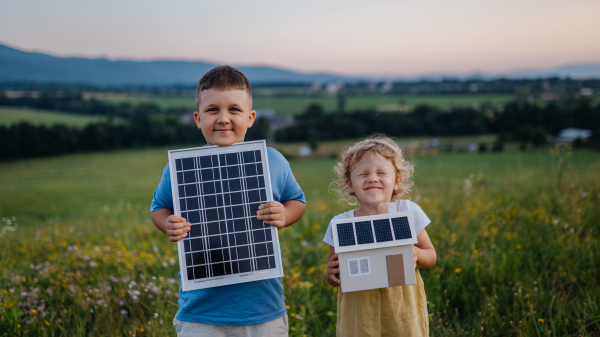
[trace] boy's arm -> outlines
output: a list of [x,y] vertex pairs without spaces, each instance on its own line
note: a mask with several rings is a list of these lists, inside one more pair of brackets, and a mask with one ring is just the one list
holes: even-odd
[[300,219],[304,214],[306,206],[303,202],[296,200],[289,200],[282,203],[275,201],[268,202],[259,206],[259,210],[257,212],[257,219],[266,221],[265,223],[276,227],[280,229],[291,225]]
[[188,232],[191,230],[191,225],[186,219],[181,217],[175,216],[173,210],[166,208],[161,208],[151,213],[151,217],[152,221],[156,227],[167,235],[170,241],[176,242],[186,237]]
[[428,269],[435,265],[437,257],[435,249],[425,229],[423,229],[417,236],[418,243],[413,246],[413,250],[415,259],[415,264],[421,268]]

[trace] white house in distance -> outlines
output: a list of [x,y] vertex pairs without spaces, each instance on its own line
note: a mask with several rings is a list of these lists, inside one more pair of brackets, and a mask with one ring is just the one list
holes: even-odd
[[567,128],[560,131],[557,140],[560,143],[565,143],[572,144],[576,139],[580,138],[581,140],[585,140],[593,135],[591,130],[575,128]]
[[417,236],[414,229],[412,213],[408,212],[397,212],[396,202],[387,203],[388,213],[379,215],[336,219],[332,221],[332,230],[335,252],[338,254],[342,292],[348,292],[397,286],[412,285],[416,284],[413,250],[413,244],[417,244]]

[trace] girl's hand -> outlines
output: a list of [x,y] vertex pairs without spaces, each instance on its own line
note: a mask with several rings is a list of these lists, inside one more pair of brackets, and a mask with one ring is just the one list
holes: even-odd
[[416,268],[417,265],[418,258],[417,255],[417,250],[418,248],[413,245],[413,250],[414,260],[414,264]]
[[341,282],[338,277],[340,271],[339,267],[338,254],[333,254],[329,259],[329,261],[327,267],[327,272],[326,270],[328,280],[330,281],[329,283],[334,286],[338,286],[342,283]]

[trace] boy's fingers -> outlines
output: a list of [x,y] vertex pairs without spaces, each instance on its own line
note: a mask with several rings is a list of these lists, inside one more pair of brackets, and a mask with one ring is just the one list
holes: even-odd
[[185,218],[174,215],[170,215],[167,219],[167,222],[175,223],[186,222],[187,220]]
[[191,224],[187,222],[174,222],[176,223],[171,222],[167,222],[167,226],[166,224],[167,229],[174,230],[186,228],[191,228]]
[[341,283],[341,281],[334,275],[336,274],[330,274],[330,279],[336,283]]

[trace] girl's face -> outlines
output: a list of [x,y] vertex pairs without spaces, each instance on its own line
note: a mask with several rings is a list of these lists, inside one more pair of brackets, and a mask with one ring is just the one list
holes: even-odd
[[354,192],[361,205],[378,206],[389,203],[393,192],[398,186],[400,181],[396,181],[396,170],[393,164],[389,160],[377,153],[365,157],[357,162],[350,175],[350,180],[348,184],[350,192]]

